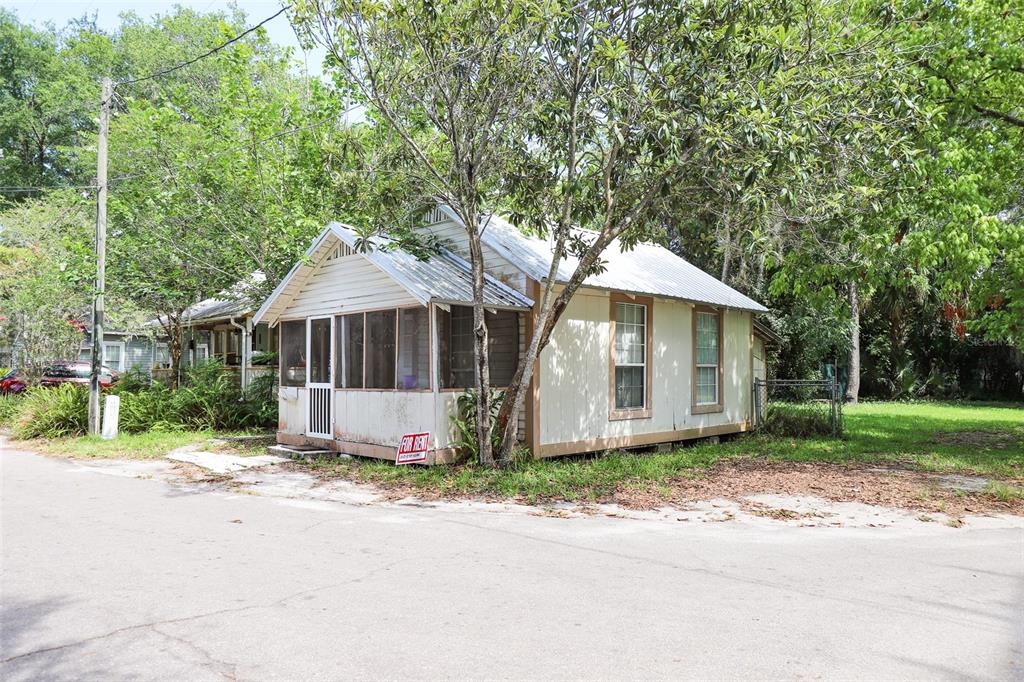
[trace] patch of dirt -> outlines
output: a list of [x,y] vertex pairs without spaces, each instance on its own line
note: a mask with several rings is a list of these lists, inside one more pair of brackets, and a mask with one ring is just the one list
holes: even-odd
[[[685,506],[699,501],[720,498],[739,500],[747,496],[767,493],[796,496],[814,496],[838,502],[858,502],[873,505],[941,513],[956,517],[966,514],[1007,513],[1024,515],[1024,500],[1018,499],[1006,502],[984,493],[953,490],[941,485],[941,475],[900,469],[882,469],[865,465],[842,465],[826,463],[776,462],[758,459],[729,459],[721,462],[707,471],[707,475],[693,478],[680,477],[667,482],[671,489],[668,499],[661,497],[660,504],[668,502],[675,506]],[[630,508],[649,509],[658,505],[647,491],[632,491],[624,488],[616,491],[611,501]]]
[[[871,505],[945,514],[953,519],[965,515],[1004,513],[1024,515],[1024,498],[1004,502],[985,492],[952,489],[943,485],[944,475],[868,464],[840,464],[805,462],[778,462],[755,458],[730,458],[694,475],[649,482],[624,481],[610,494],[601,496],[593,502],[615,504],[631,510],[651,510],[664,507],[691,508],[694,503],[718,499],[739,501],[743,511],[780,520],[808,520],[811,515],[767,507],[743,498],[763,494],[817,497],[837,502],[858,502]],[[447,500],[474,500],[488,502],[509,502],[544,507],[554,502],[573,501],[556,498],[529,499],[524,496],[510,498],[494,493],[473,494],[435,488],[424,488],[396,481],[364,482],[380,491],[379,500],[391,502],[413,497],[425,502]],[[325,480],[352,477],[325,471],[311,471],[300,462],[279,465],[315,474]],[[1024,478],[1005,482],[1012,485],[1024,486]]]
[[939,432],[935,435],[934,442],[946,445],[956,445],[1004,449],[1018,442],[1018,438],[1012,434],[998,431],[973,430],[969,431]]

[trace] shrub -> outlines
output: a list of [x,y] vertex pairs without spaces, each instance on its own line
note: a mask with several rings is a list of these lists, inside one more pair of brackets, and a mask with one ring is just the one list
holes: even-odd
[[762,429],[767,433],[778,436],[797,437],[827,436],[833,433],[831,418],[831,409],[828,403],[823,401],[810,401],[806,403],[777,403],[769,406],[766,413]]
[[88,389],[82,385],[65,384],[54,388],[35,388],[28,391],[21,397],[22,402],[13,420],[12,429],[15,436],[20,439],[41,438],[55,438],[85,434],[87,429],[88,413]]
[[[478,454],[476,431],[476,413],[478,398],[477,390],[470,388],[458,396],[456,406],[456,413],[449,418],[456,430],[455,438],[456,448],[461,456],[472,462],[477,460]],[[496,427],[496,418],[505,394],[492,389],[490,405],[491,417],[491,436],[492,448],[497,449],[500,444],[500,436]]]
[[15,416],[23,401],[23,396],[16,394],[5,394],[0,396],[0,426],[10,426]]
[[[140,433],[148,431],[203,430],[230,430],[275,426],[277,421],[276,379],[272,376],[261,376],[254,380],[244,396],[238,385],[226,376],[220,363],[213,361],[187,369],[180,387],[175,390],[162,383],[149,381],[145,375],[129,374],[111,390],[121,398],[119,428],[124,433]],[[7,400],[0,409],[0,421],[7,410],[13,414],[14,435],[19,438],[45,437],[49,438],[78,435],[87,430],[87,389],[81,386],[66,385],[55,388],[37,388],[8,406]]]

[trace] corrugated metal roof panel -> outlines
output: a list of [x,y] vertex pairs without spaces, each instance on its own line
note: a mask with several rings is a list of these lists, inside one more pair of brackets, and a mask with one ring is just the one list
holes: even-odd
[[[423,302],[460,303],[471,303],[473,298],[471,270],[469,264],[459,257],[446,249],[426,260],[421,260],[404,250],[387,248],[391,242],[385,238],[370,239],[374,248],[361,254],[394,278]],[[526,309],[532,306],[531,300],[493,277],[486,276],[484,290],[485,303],[488,307]],[[354,247],[358,236],[352,228],[333,222],[330,227],[339,238],[350,246]]]
[[[605,270],[586,279],[584,285],[610,290],[672,298],[756,312],[767,312],[767,308],[668,250],[655,244],[641,243],[624,252],[616,239],[603,254]],[[538,282],[546,279],[550,270],[552,249],[549,241],[526,235],[503,219],[493,215],[482,231],[481,238],[485,243]],[[578,259],[568,255],[559,266],[558,282],[567,282],[578,264]],[[456,221],[454,213],[448,213]]]

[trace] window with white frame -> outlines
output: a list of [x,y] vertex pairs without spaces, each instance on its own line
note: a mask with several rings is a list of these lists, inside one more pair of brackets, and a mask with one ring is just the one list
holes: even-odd
[[121,371],[123,367],[124,357],[124,343],[120,342],[105,342],[103,345],[103,364],[116,371]]
[[647,356],[647,305],[632,303],[615,303],[615,346],[613,351],[614,371],[614,404],[616,410],[638,410],[646,407]]
[[696,405],[716,405],[720,403],[720,314],[716,312],[696,311],[695,346],[695,401]]

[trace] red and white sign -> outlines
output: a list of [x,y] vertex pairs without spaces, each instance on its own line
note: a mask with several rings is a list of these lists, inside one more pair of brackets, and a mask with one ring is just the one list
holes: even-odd
[[398,451],[395,463],[397,465],[422,462],[427,461],[427,453],[429,446],[429,432],[408,434],[403,436]]

